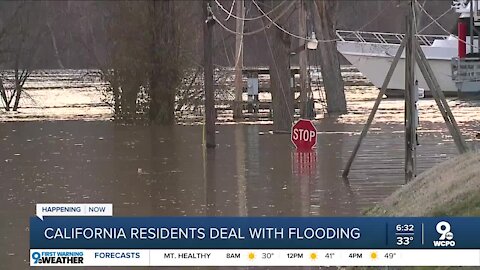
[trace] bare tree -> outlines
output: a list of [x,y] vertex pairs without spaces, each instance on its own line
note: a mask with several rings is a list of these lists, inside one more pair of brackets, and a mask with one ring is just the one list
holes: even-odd
[[[274,132],[290,132],[294,114],[294,93],[290,86],[290,79],[291,79],[290,64],[291,36],[282,31],[278,27],[272,26],[266,30],[267,40],[266,53],[269,57],[270,82],[271,86],[270,89],[272,97],[273,117],[273,128]],[[285,14],[273,15],[278,17],[277,24],[283,28],[287,28],[289,17]],[[276,1],[264,1],[264,5],[270,10],[282,2]],[[271,23],[268,19],[264,18],[264,25],[268,25]]]
[[[0,86],[1,96],[5,104],[5,108],[8,112],[11,108],[16,112],[19,106],[23,90],[23,87],[31,72],[38,47],[39,40],[41,39],[43,30],[39,23],[40,16],[37,14],[41,12],[41,6],[36,2],[28,3],[20,2],[15,8],[10,20],[5,28],[5,32],[0,43],[2,50],[6,53],[2,54],[2,62],[13,65],[14,75],[13,86],[9,89],[2,83]],[[12,108],[12,101],[14,102]]]
[[[184,12],[189,3],[182,3],[171,0],[163,1],[137,1],[108,3],[108,18],[106,23],[107,49],[107,56],[104,64],[100,65],[103,76],[109,83],[114,96],[116,119],[122,119],[130,122],[140,117],[146,117],[152,123],[169,125],[175,122],[175,100],[176,92],[183,75],[185,67],[184,55],[186,54],[182,45],[181,39],[185,38],[185,24],[180,18],[187,18],[188,14]],[[182,6],[182,16],[177,16],[178,6]],[[90,52],[96,55],[94,47]],[[91,41],[94,35],[90,33]]]
[[179,46],[177,36],[174,1],[170,0],[152,1],[151,13],[152,45],[151,43],[152,58],[151,75],[149,79],[150,83],[150,100],[149,117],[150,121],[161,124],[173,124],[175,120],[174,109],[176,89],[180,81],[179,54]]
[[315,25],[316,31],[321,40],[328,40],[332,42],[321,42],[318,49],[320,56],[320,60],[322,75],[324,83],[327,101],[327,112],[333,114],[342,114],[347,112],[346,101],[344,90],[344,84],[341,72],[338,52],[334,41],[336,38],[336,15],[338,3],[337,1],[321,0],[315,0],[314,2],[317,12],[314,12],[315,16]]

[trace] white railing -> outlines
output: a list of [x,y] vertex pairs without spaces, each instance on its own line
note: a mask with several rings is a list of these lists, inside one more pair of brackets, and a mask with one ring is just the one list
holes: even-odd
[[[396,33],[370,32],[360,31],[336,30],[337,38],[341,41],[349,41],[367,43],[393,44],[400,44],[403,38],[404,38],[404,34]],[[431,46],[433,43],[433,41],[439,39],[444,40],[449,37],[445,35],[417,35],[420,45],[425,46]]]

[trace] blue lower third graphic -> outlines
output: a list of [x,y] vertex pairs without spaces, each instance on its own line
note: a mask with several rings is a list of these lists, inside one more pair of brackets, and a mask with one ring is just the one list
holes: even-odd
[[[347,218],[301,218],[277,217],[271,218],[249,217],[118,217],[47,217],[42,220],[33,216],[30,221],[30,249],[247,249],[418,249],[443,249],[447,248],[464,249],[480,249],[480,218],[361,218],[357,217]],[[31,259],[39,263],[64,260],[62,255],[77,255],[79,262],[81,257],[77,254],[42,254],[34,252]]]

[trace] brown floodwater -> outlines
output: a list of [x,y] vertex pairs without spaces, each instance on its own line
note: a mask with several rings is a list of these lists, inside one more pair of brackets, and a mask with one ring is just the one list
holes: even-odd
[[[114,215],[119,216],[355,216],[382,200],[404,184],[403,166],[404,150],[402,100],[387,99],[383,103],[377,119],[358,154],[348,180],[341,177],[342,170],[358,137],[376,93],[376,89],[353,87],[347,90],[350,113],[339,118],[317,116],[316,125],[319,133],[317,147],[313,153],[300,155],[296,153],[288,135],[272,134],[270,121],[241,123],[225,121],[217,126],[217,149],[207,151],[203,146],[203,126],[199,124],[188,125],[184,123],[172,127],[119,125],[107,120],[108,108],[94,108],[91,115],[80,106],[74,109],[67,106],[50,107],[45,111],[41,111],[41,104],[27,108],[18,114],[1,114],[0,133],[0,269],[27,269],[29,261],[29,217],[34,215],[35,203],[56,202],[108,202],[114,204]],[[421,114],[420,145],[418,149],[418,171],[421,172],[458,153],[438,113],[433,106],[434,101],[427,99],[420,102]],[[451,99],[450,103],[464,133],[470,141],[478,131],[480,116],[476,102]],[[82,102],[88,99],[100,104],[101,100],[92,88],[71,95],[84,95]],[[45,89],[32,89],[32,95],[46,95],[45,91],[62,91]],[[75,98],[64,98],[64,102],[75,102]],[[74,91],[62,88],[67,93]]]
[[[384,126],[375,130],[367,137],[355,163],[348,181],[341,178],[342,169],[357,137],[355,131],[362,126],[338,123],[330,118],[317,123],[319,131],[318,146],[314,153],[304,156],[296,154],[288,135],[271,134],[270,125],[219,125],[217,137],[218,148],[205,151],[202,142],[202,125],[165,127],[121,126],[106,121],[10,122],[1,124],[0,131],[0,202],[1,237],[0,246],[3,265],[12,266],[4,269],[20,269],[28,263],[28,217],[34,215],[34,204],[44,202],[110,202],[114,204],[114,214],[118,216],[193,216],[339,216],[360,215],[362,210],[383,199],[403,184],[403,136],[400,126]],[[421,132],[418,162],[420,171],[456,154],[453,144],[439,132]]]

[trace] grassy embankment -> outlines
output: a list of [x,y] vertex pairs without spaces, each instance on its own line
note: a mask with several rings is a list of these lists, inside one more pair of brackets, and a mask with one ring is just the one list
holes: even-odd
[[[444,162],[428,170],[417,176],[415,180],[406,185],[394,193],[382,202],[365,213],[368,216],[480,216],[480,153],[467,153]],[[410,269],[414,270],[451,269],[457,269],[457,267],[392,267],[389,269]],[[475,267],[464,267],[461,269],[479,269]],[[364,267],[356,269],[373,269],[375,268]]]
[[381,203],[366,212],[367,216],[480,216],[480,153],[467,153],[444,162],[428,170],[417,176],[415,180],[406,185],[391,195]]

